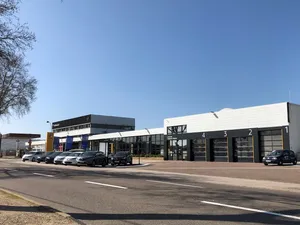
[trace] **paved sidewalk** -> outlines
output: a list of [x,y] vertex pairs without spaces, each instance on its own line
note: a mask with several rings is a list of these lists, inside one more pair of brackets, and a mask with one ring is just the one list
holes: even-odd
[[8,193],[0,189],[0,224],[7,225],[20,225],[18,224],[27,225],[75,225],[79,223],[74,222],[71,218],[66,216],[62,213],[58,213],[54,211],[50,208],[36,204],[31,201],[28,201],[12,193]]

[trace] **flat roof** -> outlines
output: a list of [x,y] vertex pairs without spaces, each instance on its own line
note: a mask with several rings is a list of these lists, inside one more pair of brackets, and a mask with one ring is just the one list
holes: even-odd
[[3,133],[2,138],[25,138],[23,139],[29,138],[27,139],[35,138],[39,138],[42,136],[39,134],[23,133],[6,133],[8,134],[4,134]]

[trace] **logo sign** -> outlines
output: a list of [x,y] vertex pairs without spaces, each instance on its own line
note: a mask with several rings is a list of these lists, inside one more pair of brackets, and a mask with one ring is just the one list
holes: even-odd
[[82,135],[82,139],[81,148],[85,150],[88,148],[88,135]]
[[53,145],[54,149],[59,149],[59,137],[54,137]]
[[73,137],[71,136],[67,136],[66,141],[66,146],[65,150],[67,151],[71,149],[72,149],[73,139]]

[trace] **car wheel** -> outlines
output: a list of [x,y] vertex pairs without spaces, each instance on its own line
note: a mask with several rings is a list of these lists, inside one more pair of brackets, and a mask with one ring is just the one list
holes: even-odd
[[24,158],[22,161],[25,162]]
[[282,160],[279,160],[278,163],[279,166],[283,165],[283,164]]
[[105,167],[106,166],[106,162],[107,161],[103,160],[102,165],[102,167]]
[[94,160],[92,163],[92,167],[95,167],[96,163]]
[[31,162],[35,162],[35,158],[33,157],[31,160]]
[[265,162],[264,165],[267,166],[268,166],[268,163]]
[[40,161],[37,161],[37,163],[40,163]]
[[294,160],[293,163],[293,165],[297,165],[297,160]]

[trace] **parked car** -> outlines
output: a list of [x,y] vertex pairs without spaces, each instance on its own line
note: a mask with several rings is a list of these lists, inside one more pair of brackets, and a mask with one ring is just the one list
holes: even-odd
[[22,160],[23,162],[28,161],[30,161],[35,162],[37,157],[43,154],[45,152],[35,151],[31,151],[27,153],[26,153],[23,155]]
[[45,162],[46,164],[53,163],[54,162],[54,158],[62,153],[63,152],[57,151],[55,152],[54,152],[45,158]]
[[84,153],[81,152],[72,152],[70,155],[66,156],[62,163],[65,165],[77,165],[77,163],[76,158],[82,154]]
[[76,160],[77,162],[77,166],[85,165],[92,166],[100,165],[103,167],[105,167],[107,164],[107,158],[104,154],[103,152],[93,151],[88,151],[86,152],[85,152],[79,156],[78,156]]
[[54,158],[54,164],[62,164],[63,160],[68,156],[73,153],[68,151],[67,152],[63,152]]
[[295,153],[291,150],[273,150],[272,152],[263,158],[263,161],[264,165],[273,164],[283,165],[285,163],[293,163],[295,166],[297,163],[297,158]]
[[120,164],[127,165],[129,163],[131,166],[132,164],[132,156],[130,152],[126,151],[120,151],[118,152],[112,156],[110,160],[112,166],[113,165],[122,165]]
[[45,158],[48,156],[49,156],[54,152],[46,152],[41,155],[37,156],[36,161],[37,163],[44,162],[45,162]]

